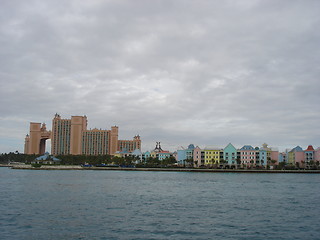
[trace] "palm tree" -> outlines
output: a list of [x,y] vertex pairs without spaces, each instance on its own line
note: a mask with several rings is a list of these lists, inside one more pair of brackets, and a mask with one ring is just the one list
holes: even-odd
[[188,167],[193,167],[194,160],[192,159],[194,158],[188,157],[185,162],[187,163]]

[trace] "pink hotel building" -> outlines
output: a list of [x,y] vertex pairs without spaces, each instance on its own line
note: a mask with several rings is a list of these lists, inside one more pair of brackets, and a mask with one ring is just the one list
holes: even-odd
[[110,130],[93,129],[88,131],[87,126],[87,116],[72,116],[71,119],[63,119],[56,113],[52,123],[52,131],[48,131],[45,124],[30,122],[30,130],[25,139],[24,154],[44,154],[45,150],[45,143],[47,139],[51,139],[51,154],[56,155],[69,155],[67,154],[76,155],[96,155],[113,154],[118,151],[122,151],[125,149],[130,152],[134,151],[136,149],[141,149],[141,140],[139,135],[134,136],[133,140],[118,140],[118,134],[119,128],[116,126],[112,126]]

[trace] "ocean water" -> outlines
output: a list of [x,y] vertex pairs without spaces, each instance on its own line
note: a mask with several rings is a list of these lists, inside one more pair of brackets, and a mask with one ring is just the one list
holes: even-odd
[[320,239],[320,175],[314,174],[210,173],[103,171],[49,171],[15,170],[0,167],[0,239],[143,239],[282,239]]

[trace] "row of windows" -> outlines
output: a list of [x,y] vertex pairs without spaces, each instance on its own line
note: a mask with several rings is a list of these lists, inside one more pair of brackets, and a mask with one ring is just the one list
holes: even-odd
[[205,151],[206,154],[219,154],[221,152],[218,151],[214,152],[210,151]]
[[[252,164],[253,163],[260,164],[260,161],[256,161],[250,160],[252,161],[241,161],[242,164],[248,164],[248,163]],[[261,164],[263,164],[263,161],[261,161]]]
[[217,156],[206,156],[207,160],[208,158],[213,159],[211,158],[219,159],[221,157]]
[[[226,152],[226,156],[230,155],[228,153],[228,152]],[[232,156],[236,155],[234,154],[236,153],[232,152]]]
[[241,155],[255,155],[257,153],[255,152],[241,152]]
[[251,156],[250,157],[244,156],[243,155],[242,159],[255,159],[255,157]]

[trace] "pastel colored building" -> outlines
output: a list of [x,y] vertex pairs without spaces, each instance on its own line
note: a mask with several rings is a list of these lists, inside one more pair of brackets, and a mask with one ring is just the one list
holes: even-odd
[[45,154],[41,156],[36,158],[32,163],[43,164],[58,164],[62,161],[61,160],[51,155],[47,152],[45,152]]
[[297,162],[300,166],[304,164],[304,153],[303,149],[299,146],[296,146],[296,147],[289,151],[288,154],[288,164],[293,165],[295,166]]
[[136,149],[130,154],[137,159],[139,159],[141,162],[143,159],[143,155],[140,149]]
[[193,160],[194,149],[195,149],[194,145],[192,144],[190,144],[187,149],[185,149],[182,147],[181,147],[182,149],[177,150],[177,160],[178,164],[183,165],[185,165],[187,160]]
[[152,151],[150,153],[150,157],[153,158],[157,158],[157,156],[158,152]]
[[150,152],[148,151],[143,154],[142,158],[146,161],[151,157],[151,158],[155,158],[161,161],[168,158],[173,157],[173,153],[172,153],[169,151],[163,150],[161,147],[160,142],[156,142],[156,146],[155,149]]
[[237,149],[230,143],[224,148],[223,153],[223,158],[227,163],[227,164],[231,165],[233,164],[237,164]]
[[258,164],[263,165],[261,166],[266,166],[271,159],[271,150],[265,142],[263,145],[262,143],[262,147],[259,150],[259,155]]
[[205,165],[205,157],[204,157],[205,155],[203,150],[198,146],[193,150],[193,157],[194,167],[200,167]]
[[149,151],[145,151],[147,152],[143,153],[143,160],[146,161],[151,157],[151,153]]
[[193,157],[195,146],[192,144],[190,144],[186,150],[186,159],[193,159]]
[[315,151],[312,145],[309,145],[305,151],[304,149],[304,155],[305,163],[307,163],[314,162],[315,158]]
[[167,158],[170,158],[172,155],[173,154],[168,151],[162,151],[158,153],[158,160],[162,161],[163,160]]
[[257,161],[257,164],[259,164],[263,166],[266,166],[268,162],[267,158],[268,152],[266,149],[260,148],[259,151],[259,159],[255,161]]
[[239,150],[240,152],[240,156],[241,164],[246,165],[251,165],[256,164],[256,152],[255,148],[254,148],[250,145],[245,145]]
[[271,148],[271,152],[270,155],[271,161],[275,161],[276,162],[271,164],[278,164],[279,158],[279,153],[278,149],[274,148]]
[[223,159],[223,150],[221,148],[217,147],[206,147],[204,150],[204,159],[205,165],[213,165],[220,164],[220,160]]
[[178,149],[177,152],[177,160],[178,164],[181,164],[182,165],[186,159],[186,151],[183,149]]
[[259,165],[263,166],[270,165],[275,165],[278,163],[279,159],[279,152],[277,148],[274,148],[268,147],[268,144],[264,143],[260,149],[258,148],[256,148],[256,164]]
[[116,151],[113,155],[113,156],[118,157],[126,157],[131,156],[131,153],[126,149],[121,150],[123,151]]
[[315,151],[315,160],[316,162],[320,162],[320,147],[318,147]]
[[279,162],[283,162],[287,163],[288,159],[287,161],[287,153],[285,152],[281,152],[280,154],[279,152],[278,162],[281,163]]

